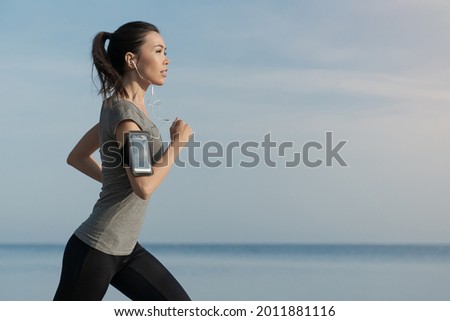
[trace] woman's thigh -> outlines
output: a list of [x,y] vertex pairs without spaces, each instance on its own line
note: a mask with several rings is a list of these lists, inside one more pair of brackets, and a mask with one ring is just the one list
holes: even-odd
[[111,284],[132,300],[153,300],[186,301],[190,300],[189,296],[172,274],[164,267],[162,263],[146,250],[138,244],[129,259],[120,270],[112,279]]
[[74,300],[78,301],[97,300],[102,300],[107,290],[111,280],[120,265],[120,257],[111,256],[92,248],[73,235],[68,242],[63,257],[63,264],[60,281],[54,300]]

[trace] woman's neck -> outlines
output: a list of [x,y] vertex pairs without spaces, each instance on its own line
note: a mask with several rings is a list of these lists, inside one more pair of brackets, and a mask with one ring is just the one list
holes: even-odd
[[122,97],[122,98],[131,102],[141,109],[145,112],[146,111],[145,104],[145,95],[147,88],[148,90],[149,85],[148,83],[144,83],[138,79],[132,79],[125,77],[124,81],[124,88],[128,94],[128,98]]

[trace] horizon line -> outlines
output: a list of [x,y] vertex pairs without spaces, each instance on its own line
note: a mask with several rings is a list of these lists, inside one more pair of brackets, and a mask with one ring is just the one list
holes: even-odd
[[[386,246],[450,246],[450,242],[444,243],[446,242],[163,242],[141,241],[140,244],[147,246],[381,246],[379,247]],[[36,243],[28,242],[0,242],[0,246],[65,246],[67,242],[34,242]]]

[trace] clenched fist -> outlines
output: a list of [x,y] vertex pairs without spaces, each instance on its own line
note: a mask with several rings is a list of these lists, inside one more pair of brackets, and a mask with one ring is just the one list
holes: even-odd
[[186,145],[190,139],[193,133],[193,131],[191,127],[185,122],[177,117],[176,118],[170,128],[170,133],[171,141],[176,144],[182,147]]

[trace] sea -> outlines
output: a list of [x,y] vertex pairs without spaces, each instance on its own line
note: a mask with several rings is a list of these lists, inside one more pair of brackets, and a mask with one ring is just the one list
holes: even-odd
[[[450,245],[398,245],[336,244],[332,245],[318,244],[142,244],[164,264],[183,286],[193,300],[212,301],[321,301],[325,300],[340,301],[385,301],[389,300],[402,301],[416,300],[425,301],[435,301],[450,300]],[[36,244],[32,245],[16,244],[0,244],[0,301],[47,301],[52,299],[59,280],[64,245]],[[111,286],[103,300],[116,301],[125,301],[129,299]]]

